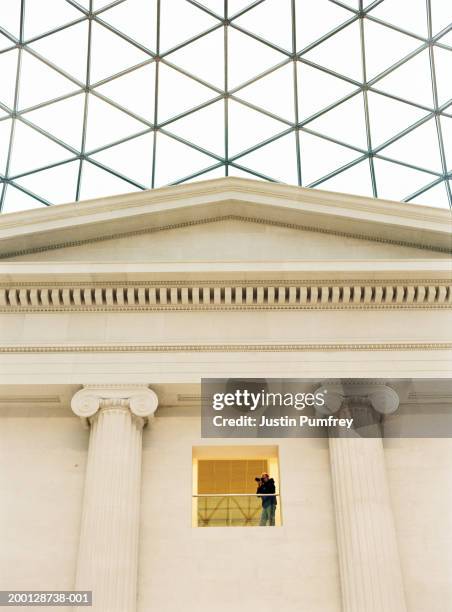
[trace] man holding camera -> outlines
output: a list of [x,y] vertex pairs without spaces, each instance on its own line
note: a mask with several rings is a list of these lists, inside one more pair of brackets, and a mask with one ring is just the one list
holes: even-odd
[[268,473],[263,473],[260,478],[256,476],[255,480],[258,484],[257,493],[262,501],[262,509],[260,521],[260,526],[275,526],[275,516],[277,501],[275,493],[276,492],[274,479],[270,477]]

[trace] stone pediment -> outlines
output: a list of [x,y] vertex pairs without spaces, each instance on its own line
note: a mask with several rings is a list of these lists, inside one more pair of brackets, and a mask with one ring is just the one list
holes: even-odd
[[8,261],[59,262],[156,262],[267,262],[326,260],[414,259],[448,258],[449,254],[430,249],[399,244],[395,241],[379,241],[375,239],[358,237],[331,229],[323,230],[263,219],[254,219],[230,215],[214,219],[202,219],[191,222],[119,233],[112,237],[94,237],[71,244],[11,256]]

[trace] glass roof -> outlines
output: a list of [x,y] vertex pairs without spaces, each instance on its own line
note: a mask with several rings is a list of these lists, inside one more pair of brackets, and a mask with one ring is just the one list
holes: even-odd
[[452,2],[440,0],[184,0],[0,0],[0,183],[1,211],[6,212],[229,175],[247,177],[449,208],[452,202]]

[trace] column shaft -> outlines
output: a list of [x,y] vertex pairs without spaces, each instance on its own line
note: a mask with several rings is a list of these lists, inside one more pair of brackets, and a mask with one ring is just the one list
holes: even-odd
[[337,533],[343,604],[343,612],[405,612],[406,608],[396,535],[391,506],[384,459],[384,451],[381,438],[340,438],[331,437],[329,443]]
[[91,419],[91,427],[76,580],[76,590],[93,590],[93,612],[135,612],[136,602],[141,472],[141,456],[143,419],[132,414],[124,400],[112,400]]

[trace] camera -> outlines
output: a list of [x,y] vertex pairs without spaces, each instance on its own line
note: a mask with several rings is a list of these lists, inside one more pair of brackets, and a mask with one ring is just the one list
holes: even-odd
[[259,477],[255,477],[255,478],[254,480],[259,483],[260,483],[262,479]]

